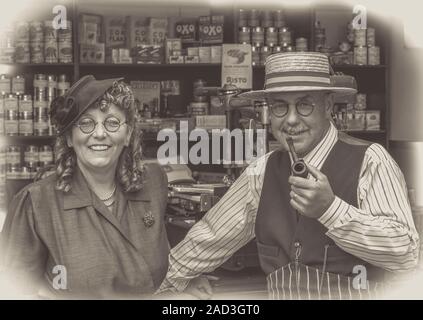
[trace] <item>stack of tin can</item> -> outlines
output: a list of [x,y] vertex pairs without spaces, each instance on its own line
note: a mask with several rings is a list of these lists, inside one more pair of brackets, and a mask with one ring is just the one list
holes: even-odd
[[18,21],[15,26],[15,63],[30,63],[30,27],[28,22],[24,21]]
[[321,21],[317,21],[315,27],[314,31],[315,47],[315,51],[321,51],[326,45],[326,35],[325,28],[322,28],[320,22]]
[[[252,48],[252,65],[260,65],[264,64],[267,57],[272,53],[294,51],[292,33],[291,29],[287,27],[283,10],[271,11],[264,11],[260,13],[260,11],[253,9],[248,12],[241,8],[239,12],[238,26],[239,30],[238,35],[238,42],[244,44],[251,44]],[[298,38],[296,41],[298,51],[308,51],[307,38]]]
[[30,62],[35,64],[44,63],[44,32],[43,23],[40,21],[32,21],[29,26],[30,34]]
[[[6,212],[6,162],[6,150],[4,147],[0,147],[0,214],[4,212]],[[0,217],[0,221],[1,219],[3,217]]]
[[64,95],[71,86],[66,75],[57,75],[35,74],[33,83],[34,89],[33,99],[31,95],[25,93],[25,78],[21,75],[17,75],[12,77],[3,73],[0,77],[0,92],[1,96],[0,107],[0,134],[11,136],[21,135],[26,136],[34,135],[39,136],[54,135],[56,132],[55,128],[51,125],[49,117],[49,107],[54,98],[60,95]]
[[13,63],[14,57],[15,48],[14,45],[14,32],[13,27],[11,24],[7,23],[2,23],[3,26],[1,27],[0,32],[0,63]]
[[48,88],[49,82],[54,82],[53,76],[48,76],[45,74],[35,74],[33,82],[34,92],[34,135],[39,136],[44,136],[49,135],[50,130],[49,125],[49,102],[47,99],[47,94]]
[[376,32],[374,28],[370,28],[366,29],[354,29],[354,64],[361,65],[380,65],[380,48],[376,44]]
[[58,63],[58,34],[57,29],[53,27],[53,25],[52,21],[45,21],[44,24],[44,54],[45,62],[48,63]]
[[66,28],[60,29],[58,31],[58,59],[60,63],[72,63],[73,59],[72,35],[72,24],[70,20],[66,21]]
[[208,113],[209,107],[208,96],[199,94],[196,93],[196,89],[202,87],[206,86],[206,82],[202,79],[197,79],[193,84],[193,92],[194,90],[193,100],[188,107],[188,109],[189,113],[193,116],[200,115],[207,115]]
[[5,158],[4,164],[6,179],[33,179],[36,173],[39,169],[54,163],[54,155],[52,146],[48,145],[39,146],[33,145],[24,146],[10,145],[4,150],[0,150],[0,182],[1,180],[1,165],[2,157]]

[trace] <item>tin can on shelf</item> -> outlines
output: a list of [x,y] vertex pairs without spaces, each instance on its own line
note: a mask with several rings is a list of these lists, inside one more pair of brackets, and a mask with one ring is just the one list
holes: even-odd
[[19,64],[30,63],[30,45],[29,41],[16,41],[15,44],[15,62]]
[[356,102],[354,106],[354,109],[357,110],[365,110],[367,107],[367,95],[362,93],[358,93],[356,97]]
[[35,168],[39,166],[39,150],[38,146],[30,145],[29,145],[25,147],[24,152],[24,164],[26,167]]
[[48,21],[44,21],[44,39],[46,42],[49,41],[56,41],[57,43],[58,35],[58,31],[53,25],[53,21],[51,20],[46,20]]
[[286,27],[286,21],[285,17],[284,12],[283,10],[278,10],[274,11],[274,26],[278,28],[281,28]]
[[72,63],[73,61],[73,55],[72,34],[72,22],[67,20],[67,24],[65,29],[60,29],[58,33],[58,58],[60,63]]
[[25,92],[25,80],[24,76],[20,75],[16,75],[16,76],[12,78],[12,93],[16,94],[17,95],[23,95]]
[[53,164],[54,159],[53,155],[53,151],[52,147],[48,145],[44,145],[39,148],[39,163],[41,167],[47,166],[48,165]]
[[33,109],[34,111],[34,116],[36,117],[41,114],[48,114],[49,108],[49,102],[46,100],[35,100]]
[[51,146],[45,145],[43,146],[41,146],[39,150],[40,166],[43,167],[48,165],[53,164],[54,159],[53,154],[53,149]]
[[8,110],[18,112],[18,99],[15,94],[9,93],[4,99],[4,109],[7,113]]
[[264,45],[264,29],[261,27],[254,27],[252,31],[252,36],[251,41],[253,46],[256,47],[260,47]]
[[366,33],[367,29],[354,29],[354,46],[359,47],[366,46]]
[[249,18],[248,21],[248,26],[251,27],[255,27],[260,26],[260,12],[258,10],[254,9],[253,8],[250,12]]
[[361,47],[354,47],[354,64],[359,65],[366,65],[367,63],[367,47],[359,46]]
[[26,94],[19,96],[18,104],[18,108],[19,112],[25,112],[25,111],[29,112],[33,112],[33,103],[31,95],[24,95]]
[[45,63],[58,63],[58,45],[57,41],[53,40],[49,40],[51,41],[45,41],[44,44],[44,57]]
[[6,74],[1,74],[0,77],[0,95],[6,95],[10,93],[11,91],[11,81],[8,75]]
[[34,131],[34,135],[37,136],[48,136],[49,134],[49,120],[48,116],[44,116],[43,114],[39,114],[41,115],[35,116],[33,125]]
[[34,100],[41,100],[41,96],[43,100],[44,98],[45,90],[46,90],[48,83],[46,74],[36,74],[35,73],[33,82],[34,92]]
[[260,53],[260,64],[263,65],[265,64],[267,58],[272,52],[271,53],[271,48],[267,46],[265,46],[261,48]]
[[5,135],[10,136],[15,136],[19,135],[19,121],[18,112],[14,110],[7,110],[5,119],[4,124]]
[[265,10],[262,12],[261,19],[261,26],[265,28],[272,27],[273,27],[274,23],[273,22],[273,12],[270,10]]
[[0,114],[0,136],[5,134],[4,121],[4,114],[2,111]]
[[247,27],[248,25],[248,16],[247,11],[243,9],[239,9],[238,14],[238,26],[239,28],[243,27]]
[[374,46],[368,48],[368,64],[371,65],[380,65],[380,47]]
[[6,176],[8,180],[16,180],[21,178],[21,172],[22,168],[21,166],[13,167],[9,165],[7,167]]
[[272,53],[278,53],[283,51],[283,50],[281,46],[275,46],[274,48],[273,46]]
[[55,75],[47,75],[47,80],[46,97],[47,101],[51,101],[56,97],[57,87],[57,79]]
[[33,131],[33,121],[34,119],[32,111],[31,112],[27,111],[24,111],[19,113],[19,135],[26,136],[32,136],[34,132]]
[[238,37],[238,42],[242,44],[250,44],[251,42],[251,29],[248,27],[241,27],[239,28]]
[[71,82],[67,81],[67,77],[65,74],[61,74],[60,76],[59,74],[57,85],[57,94],[58,96],[62,96],[69,90],[70,86],[70,83]]
[[272,47],[277,46],[278,42],[278,33],[277,28],[273,27],[270,27],[266,28],[266,42],[265,40],[266,46]]
[[252,65],[255,66],[261,65],[260,64],[260,48],[258,47],[253,47],[251,48],[252,52]]
[[21,148],[20,146],[16,146],[12,145],[7,147],[6,156],[6,163],[8,166],[15,167],[20,167],[21,165]]
[[292,44],[292,40],[291,31],[286,27],[281,27],[283,28],[279,28],[278,33],[279,44],[282,46],[288,46]]
[[33,41],[31,42],[30,43],[30,62],[34,64],[39,64],[44,63],[44,42],[40,41],[41,42]]
[[15,40],[18,41],[24,41],[29,42],[30,38],[30,27],[28,22],[26,21],[17,21],[15,25]]
[[375,42],[376,36],[376,32],[374,28],[368,28],[367,31],[367,46],[370,47],[376,46],[376,40]]
[[301,37],[296,39],[296,51],[308,51],[308,42],[306,38]]
[[41,21],[31,21],[29,24],[29,31],[30,41],[43,41],[44,37],[44,33],[43,24]]

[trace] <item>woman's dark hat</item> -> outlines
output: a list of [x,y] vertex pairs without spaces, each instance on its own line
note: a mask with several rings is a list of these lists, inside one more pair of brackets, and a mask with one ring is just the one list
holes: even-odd
[[91,75],[87,75],[78,80],[68,91],[65,95],[56,98],[52,101],[50,114],[52,122],[57,128],[58,135],[62,134],[69,129],[88,108],[110,88],[117,82],[123,80],[123,78],[118,78],[101,80],[97,80]]

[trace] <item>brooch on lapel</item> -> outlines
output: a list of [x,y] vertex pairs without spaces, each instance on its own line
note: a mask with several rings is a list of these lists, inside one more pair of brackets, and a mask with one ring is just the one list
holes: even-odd
[[144,225],[148,228],[152,226],[155,222],[154,216],[152,214],[150,210],[149,210],[144,214],[143,221]]

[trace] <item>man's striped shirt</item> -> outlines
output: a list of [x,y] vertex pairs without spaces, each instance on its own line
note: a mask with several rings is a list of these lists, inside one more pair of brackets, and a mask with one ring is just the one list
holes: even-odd
[[[323,215],[318,219],[328,230],[326,234],[343,250],[375,265],[390,271],[407,271],[417,266],[419,238],[414,225],[404,177],[398,166],[385,149],[380,144],[371,144],[366,151],[361,169],[357,192],[358,208],[351,205],[337,197]],[[169,289],[173,291],[183,291],[190,280],[204,273],[213,271],[238,250],[254,238],[255,221],[263,185],[266,164],[271,152],[251,163],[218,203],[198,222],[190,230],[186,236],[170,253],[168,273],[158,292]],[[332,125],[322,140],[303,160],[320,170],[338,139],[338,130]]]

